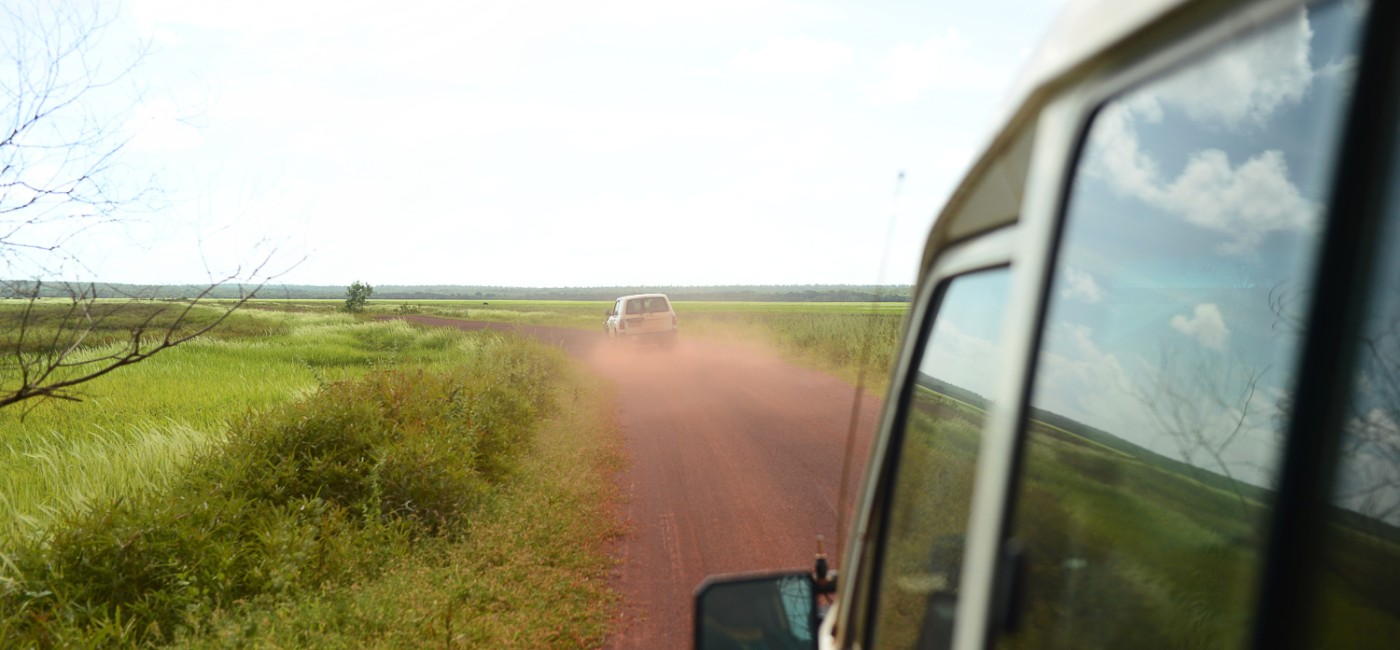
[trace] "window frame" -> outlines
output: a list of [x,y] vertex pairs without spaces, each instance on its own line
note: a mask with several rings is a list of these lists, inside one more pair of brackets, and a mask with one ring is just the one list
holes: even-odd
[[1244,5],[1223,1],[1194,3],[1165,16],[1096,57],[1056,87],[1035,119],[1035,132],[1020,214],[1014,225],[1021,241],[1012,257],[1012,287],[1005,325],[1002,386],[995,396],[1001,405],[990,413],[979,455],[963,572],[964,585],[955,624],[953,648],[972,650],[988,647],[996,634],[1015,627],[1019,570],[1015,556],[1019,551],[1009,534],[1020,477],[1025,428],[1067,205],[1091,124],[1107,103],[1140,85],[1203,56],[1263,23],[1310,3],[1303,0],[1260,0]]
[[1306,647],[1314,618],[1308,609],[1317,594],[1318,571],[1296,567],[1315,567],[1324,549],[1323,540],[1341,445],[1346,436],[1343,426],[1355,381],[1360,337],[1374,296],[1370,290],[1384,238],[1378,236],[1391,208],[1388,181],[1397,158],[1396,122],[1400,108],[1400,50],[1394,36],[1400,28],[1400,2],[1372,0],[1361,35],[1357,74],[1344,118],[1331,190],[1326,206],[1313,285],[1327,290],[1313,291],[1305,320],[1306,332],[1297,369],[1294,406],[1287,425],[1278,503],[1271,523],[1252,637],[1254,648]]
[[[865,569],[869,576],[869,588],[864,605],[872,612],[880,608],[881,580],[887,556],[886,544],[890,539],[889,516],[895,506],[894,490],[898,479],[901,459],[899,455],[909,429],[909,418],[917,385],[918,374],[949,289],[953,283],[978,274],[1000,270],[1010,271],[1010,263],[985,264],[988,260],[978,260],[977,256],[991,251],[974,249],[970,256],[965,250],[951,269],[943,269],[949,274],[930,281],[930,310],[928,316],[920,325],[909,368],[901,383],[893,422],[886,440],[887,451],[880,473],[881,479],[877,489],[880,495],[879,515],[871,541],[872,549]],[[870,616],[863,636],[866,643],[873,648],[878,616]],[[1003,312],[1010,307],[1011,294],[1009,289],[1004,298]],[[981,458],[984,450],[980,442],[977,457]],[[990,240],[978,238],[979,245],[986,245]],[[968,507],[970,520],[972,503],[968,502]],[[987,422],[983,421],[983,431],[987,430]],[[1004,327],[1001,334],[1006,335]]]
[[[1305,277],[1313,287],[1346,287],[1346,291],[1314,291],[1294,376],[1297,401],[1286,428],[1277,504],[1268,522],[1269,538],[1263,542],[1249,645],[1256,648],[1301,647],[1307,643],[1305,607],[1311,602],[1313,572],[1295,570],[1317,557],[1319,536],[1316,529],[1330,492],[1341,419],[1350,391],[1353,350],[1344,343],[1355,339],[1369,298],[1370,268],[1378,238],[1364,234],[1377,232],[1385,183],[1396,152],[1388,151],[1395,139],[1376,136],[1394,130],[1400,99],[1400,49],[1392,35],[1400,32],[1400,3],[1372,0],[1362,32],[1355,88],[1341,117],[1330,191],[1319,234],[1316,268]],[[1001,554],[1016,544],[1011,535],[1024,454],[1027,414],[1047,321],[1051,286],[1062,245],[1068,204],[1091,126],[1107,104],[1140,86],[1213,53],[1241,35],[1303,7],[1324,4],[1326,0],[1260,0],[1238,8],[1221,1],[1190,6],[1150,26],[1130,51],[1101,64],[1047,105],[1038,118],[1038,134],[1072,134],[1061,141],[1036,142],[1021,222],[1028,245],[1017,258],[1021,270],[1035,286],[1033,321],[1027,326],[1028,347],[1012,422],[1014,444],[995,544]],[[1014,626],[1014,593],[988,593],[985,636],[975,635],[960,610],[955,648],[987,648],[998,633]],[[986,582],[1014,592],[1015,570],[993,559],[994,572]]]
[[[878,606],[874,590],[882,555],[878,547],[883,540],[894,466],[911,400],[917,370],[948,285],[958,277],[981,271],[1009,266],[1015,249],[1017,227],[1013,225],[987,232],[944,249],[920,281],[916,298],[905,321],[902,340],[906,340],[891,376],[891,386],[899,386],[897,396],[884,405],[878,434],[869,458],[852,532],[848,539],[844,566],[851,568],[841,578],[854,581],[857,587],[843,590],[838,612],[837,632],[842,647],[866,647],[870,643],[876,619],[874,608]],[[1007,309],[1011,307],[1014,294],[1008,294]],[[906,343],[914,336],[912,345]]]

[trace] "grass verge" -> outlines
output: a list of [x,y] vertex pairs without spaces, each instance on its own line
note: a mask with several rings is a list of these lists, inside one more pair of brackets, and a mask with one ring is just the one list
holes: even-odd
[[616,609],[617,595],[607,587],[611,562],[603,549],[622,531],[609,509],[616,494],[611,478],[624,461],[611,412],[611,388],[570,366],[554,392],[558,407],[539,430],[534,445],[507,486],[476,514],[468,532],[457,540],[440,540],[396,559],[382,576],[331,588],[271,606],[224,612],[199,633],[175,644],[185,648],[226,648],[248,643],[267,648],[475,648],[592,648],[601,646]]
[[[796,364],[832,373],[854,384],[864,363],[867,385],[873,392],[884,392],[897,353],[904,318],[910,304],[902,302],[857,303],[819,302],[742,302],[680,301],[674,303],[683,336],[742,341],[764,345]],[[498,300],[487,303],[456,301],[371,302],[368,311],[377,314],[419,314],[467,320],[534,325],[601,331],[604,312],[612,303],[593,301],[556,301]],[[275,303],[255,307],[275,308]]]
[[[433,639],[448,647],[492,638],[492,645],[569,645],[601,638],[609,615],[601,539],[610,535],[611,517],[572,519],[606,504],[610,451],[601,447],[592,458],[556,446],[535,446],[536,418],[554,413],[563,359],[558,351],[511,337],[455,334],[458,363],[370,369],[360,376],[325,384],[307,398],[243,416],[221,444],[205,448],[168,485],[97,503],[53,519],[42,538],[0,552],[0,647],[128,647],[181,643],[193,646],[421,646]],[[486,615],[506,602],[506,610],[528,612],[534,628],[513,620],[493,630]],[[567,395],[577,403],[587,392],[574,377]],[[421,625],[402,630],[405,612],[418,612]],[[566,473],[548,465],[570,466],[565,459],[584,464]],[[371,337],[399,339],[394,328]]]
[[[460,332],[415,328],[405,323],[362,322],[343,314],[239,313],[217,332],[83,386],[81,402],[50,400],[0,410],[0,551],[41,534],[49,523],[95,504],[162,487],[201,450],[225,441],[225,431],[244,414],[309,396],[320,386],[355,378],[378,368],[447,368],[477,356],[490,337],[465,338]],[[0,366],[0,384],[11,377]]]
[[821,311],[776,310],[701,311],[687,317],[683,327],[685,334],[709,338],[738,339],[760,343],[774,350],[792,363],[821,370],[855,383],[863,365],[866,370],[866,387],[874,393],[884,393],[899,345],[906,305],[899,303],[882,303],[872,310],[862,311],[851,307]]

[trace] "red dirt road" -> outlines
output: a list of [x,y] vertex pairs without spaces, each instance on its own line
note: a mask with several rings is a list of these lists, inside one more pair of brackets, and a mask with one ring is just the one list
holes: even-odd
[[[614,581],[623,598],[622,615],[607,646],[618,649],[690,648],[692,599],[695,587],[709,574],[811,567],[817,535],[822,535],[835,562],[838,490],[854,388],[840,379],[782,362],[772,354],[752,347],[684,339],[672,351],[613,343],[594,333],[552,328],[506,326],[413,316],[414,322],[470,328],[514,329],[560,345],[618,387],[617,415],[631,464],[619,479],[625,500],[620,508],[629,532],[618,548]],[[867,396],[862,405],[847,501],[852,502],[877,420],[878,400]]]

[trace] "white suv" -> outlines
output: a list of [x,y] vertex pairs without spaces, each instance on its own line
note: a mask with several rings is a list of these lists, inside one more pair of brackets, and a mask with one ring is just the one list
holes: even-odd
[[678,320],[667,296],[663,294],[637,294],[618,298],[610,309],[606,312],[607,318],[604,329],[609,338],[654,342],[667,346],[673,345],[677,337]]

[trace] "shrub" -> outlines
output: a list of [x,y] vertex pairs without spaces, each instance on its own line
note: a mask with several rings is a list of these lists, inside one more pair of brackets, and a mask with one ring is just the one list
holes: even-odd
[[345,311],[352,313],[357,313],[362,311],[374,290],[371,285],[357,280],[346,288],[346,296],[344,306]]

